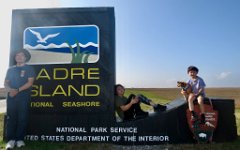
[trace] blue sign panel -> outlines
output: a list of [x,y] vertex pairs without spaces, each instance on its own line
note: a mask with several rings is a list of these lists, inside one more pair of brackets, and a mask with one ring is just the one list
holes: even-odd
[[99,58],[99,28],[95,25],[77,25],[75,26],[59,26],[37,27],[29,27],[25,29],[24,34],[24,48],[30,51],[32,58],[29,63],[32,64],[58,64],[81,63],[96,63]]

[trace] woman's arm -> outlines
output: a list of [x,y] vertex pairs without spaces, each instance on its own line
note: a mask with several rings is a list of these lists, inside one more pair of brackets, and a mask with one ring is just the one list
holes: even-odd
[[12,97],[16,96],[18,92],[18,90],[16,89],[12,89],[9,84],[11,82],[9,80],[5,80],[4,85],[6,92],[9,93],[9,96]]
[[24,86],[19,87],[18,91],[20,92],[25,90],[29,88],[33,85],[34,80],[33,76],[32,78],[28,78],[28,82],[23,85]]
[[5,80],[4,83],[5,90],[8,92],[10,92],[11,88],[10,89],[9,83],[10,81],[9,80]]
[[4,85],[6,89],[7,92],[9,92],[9,96],[14,97],[15,96],[20,92],[25,90],[29,88],[33,85],[34,79],[35,78],[28,78],[28,82],[26,83],[22,86],[17,89],[14,89],[10,88],[9,83],[10,81],[9,80],[5,80]]

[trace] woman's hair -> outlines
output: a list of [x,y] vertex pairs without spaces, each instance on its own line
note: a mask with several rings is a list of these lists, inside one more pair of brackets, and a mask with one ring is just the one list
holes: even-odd
[[120,84],[116,84],[114,87],[114,95],[117,95],[117,88],[119,87],[123,87],[121,88],[125,89],[123,85]]
[[15,58],[17,54],[22,53],[23,53],[26,58],[26,62],[27,62],[31,59],[31,55],[28,51],[24,49],[22,49],[15,51],[13,54],[14,65],[15,63],[16,65],[16,61]]
[[189,73],[189,71],[196,71],[198,74],[199,69],[197,67],[193,66],[189,66],[187,70],[187,73]]

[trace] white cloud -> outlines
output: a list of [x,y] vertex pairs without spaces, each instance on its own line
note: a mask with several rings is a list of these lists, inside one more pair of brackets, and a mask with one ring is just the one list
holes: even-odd
[[223,80],[227,78],[231,73],[232,72],[222,72],[218,75],[217,76],[218,81],[219,80]]

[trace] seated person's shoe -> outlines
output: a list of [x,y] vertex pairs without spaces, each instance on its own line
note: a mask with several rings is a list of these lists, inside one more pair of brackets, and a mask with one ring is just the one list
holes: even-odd
[[5,148],[6,150],[10,150],[14,148],[15,144],[15,141],[13,140],[9,140],[11,141],[8,141]]
[[17,148],[20,148],[25,146],[25,145],[24,141],[20,140],[21,141],[17,141],[16,144]]
[[154,108],[154,112],[156,112],[165,111],[167,108],[167,106],[158,104],[157,105],[152,108]]

